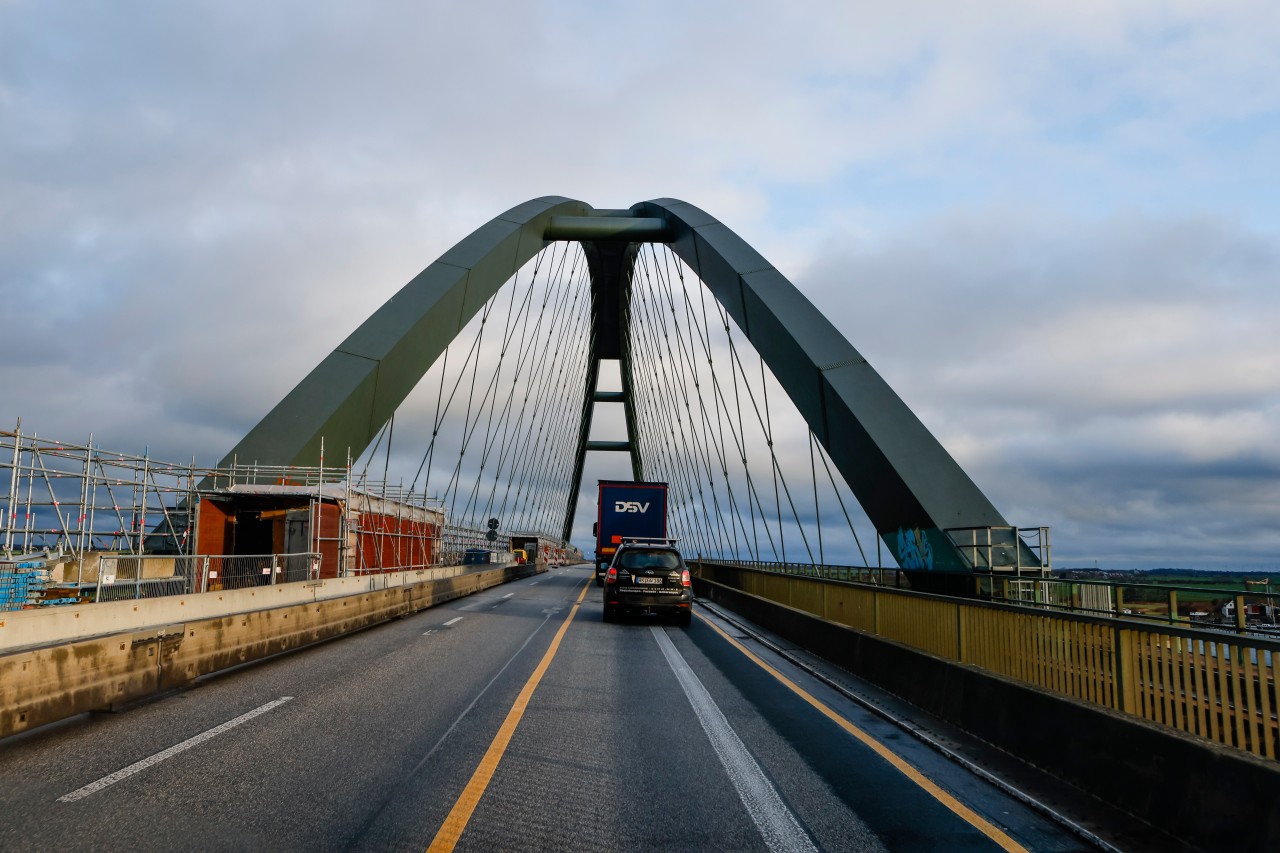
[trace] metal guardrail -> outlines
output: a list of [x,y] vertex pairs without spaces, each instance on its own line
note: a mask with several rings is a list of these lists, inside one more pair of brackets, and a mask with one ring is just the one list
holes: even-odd
[[971,665],[1073,699],[1112,709],[1273,760],[1280,754],[1280,642],[1253,634],[1230,635],[1215,631],[926,594],[856,582],[836,582],[824,577],[770,571],[733,564],[696,561],[698,576],[948,660]]
[[977,596],[984,599],[1059,611],[1158,622],[1188,627],[1270,635],[1280,640],[1280,594],[1205,586],[1155,584],[1063,578],[1019,578],[976,576]]
[[[1185,585],[1163,585],[1129,582],[1031,576],[974,574],[974,597],[1006,604],[1097,616],[1154,621],[1180,626],[1280,636],[1280,593]],[[911,589],[909,575],[894,568],[807,564],[794,562],[734,561],[735,565],[772,573]]]
[[[866,567],[835,565],[822,565],[792,562],[750,561],[734,561],[732,565],[747,567],[761,571],[788,575],[863,583],[900,588],[911,588],[906,574],[899,569],[883,567]],[[688,561],[692,563],[703,561],[700,557]],[[706,562],[720,562],[707,560]]]

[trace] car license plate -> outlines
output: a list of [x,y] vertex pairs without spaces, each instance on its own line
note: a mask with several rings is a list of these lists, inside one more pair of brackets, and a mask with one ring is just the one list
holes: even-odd
[[644,585],[662,585],[664,579],[656,577],[638,577],[635,579],[637,584]]

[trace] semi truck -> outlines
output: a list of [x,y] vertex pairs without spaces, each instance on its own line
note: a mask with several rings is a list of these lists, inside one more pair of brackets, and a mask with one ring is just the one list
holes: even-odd
[[601,586],[615,552],[624,539],[667,539],[667,482],[654,482],[599,480],[598,517],[592,531],[596,538],[595,567],[596,585]]

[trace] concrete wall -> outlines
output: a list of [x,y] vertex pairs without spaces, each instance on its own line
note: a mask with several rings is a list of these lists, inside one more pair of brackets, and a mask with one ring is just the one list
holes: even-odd
[[722,584],[694,577],[695,591],[925,710],[1200,849],[1271,852],[1280,849],[1280,765],[1109,710],[1062,697],[962,664],[951,662]]
[[[530,565],[463,572],[460,567],[277,586],[195,596],[102,604],[5,614],[0,629],[24,643],[0,654],[0,738],[89,710],[108,709],[133,702],[152,693],[185,685],[202,675],[349,633],[546,569]],[[82,639],[62,635],[56,642],[29,643],[63,626]]]
[[415,571],[291,583],[168,597],[35,609],[0,613],[0,653],[108,634],[140,630],[153,626],[284,606],[452,577],[461,574],[468,567],[451,566]]

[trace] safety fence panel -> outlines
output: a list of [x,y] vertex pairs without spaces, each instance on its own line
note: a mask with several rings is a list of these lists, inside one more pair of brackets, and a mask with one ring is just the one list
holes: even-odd
[[720,563],[694,562],[698,577],[747,592],[945,659],[974,666],[1053,693],[1131,714],[1157,724],[1275,760],[1280,750],[1280,644],[1268,637],[1166,626],[1132,620],[1053,612],[1034,607],[945,598],[879,586],[782,573]]
[[200,561],[201,579],[199,591],[231,590],[318,579],[321,559],[319,553],[296,553],[290,554],[202,556],[195,559]]
[[188,556],[119,555],[100,557],[98,561],[95,600],[101,602],[152,598],[188,594],[194,591],[197,575],[197,558]]

